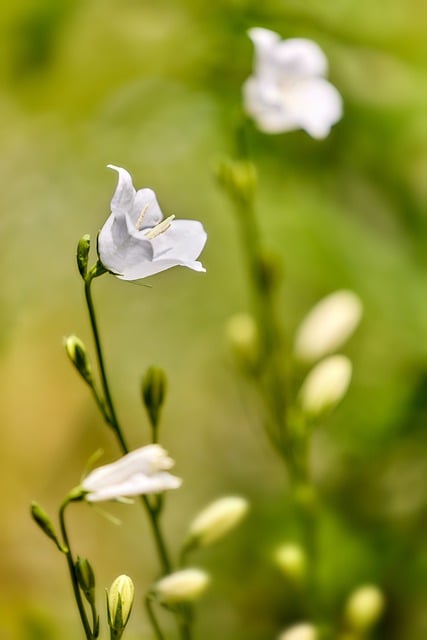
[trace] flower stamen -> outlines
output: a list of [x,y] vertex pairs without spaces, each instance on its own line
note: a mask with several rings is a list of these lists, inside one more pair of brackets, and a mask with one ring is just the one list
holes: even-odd
[[145,237],[150,240],[160,235],[169,229],[171,225],[171,221],[175,219],[175,215],[172,215],[167,218],[159,223],[151,229],[146,233],[145,232]]
[[141,229],[143,220],[147,211],[149,207],[150,203],[147,203],[143,208],[137,221],[135,226],[138,231]]

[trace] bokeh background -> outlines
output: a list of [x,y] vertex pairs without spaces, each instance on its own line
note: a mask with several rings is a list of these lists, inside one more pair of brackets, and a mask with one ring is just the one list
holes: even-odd
[[[139,377],[151,362],[166,368],[171,384],[160,438],[177,461],[177,473],[186,479],[182,489],[168,499],[165,525],[171,547],[177,550],[193,513],[219,494],[240,492],[253,502],[250,517],[229,539],[193,559],[213,572],[213,586],[198,608],[198,638],[270,639],[295,618],[291,595],[270,558],[274,545],[295,535],[286,511],[287,489],[282,470],[262,433],[254,404],[233,366],[224,335],[225,322],[234,313],[248,309],[249,297],[233,213],[213,176],[216,163],[233,149],[233,132],[240,107],[241,85],[251,70],[252,48],[245,31],[251,26],[266,26],[286,37],[301,36],[316,39],[330,58],[330,78],[344,96],[345,116],[325,141],[314,141],[301,131],[271,137],[249,129],[250,148],[260,174],[258,207],[264,240],[284,260],[283,319],[290,334],[313,303],[341,286],[355,290],[364,301],[364,322],[346,349],[356,368],[350,392],[335,414],[314,433],[314,465],[323,500],[320,574],[325,612],[338,615],[349,591],[364,581],[380,583],[389,605],[374,638],[420,640],[427,638],[426,460],[427,380],[427,4],[421,0],[215,0],[17,0],[2,7],[0,19],[1,247],[0,385],[2,510],[0,536],[0,636],[6,640],[67,640],[81,635],[64,561],[29,519],[28,504],[35,498],[53,515],[66,492],[78,482],[88,457],[101,446],[108,461],[119,454],[86,389],[63,354],[62,337],[74,332],[91,344],[82,288],[74,261],[76,241],[85,233],[95,236],[107,215],[117,176],[104,167],[110,162],[128,168],[137,186],[154,187],[165,213],[202,220],[210,236],[203,258],[206,275],[177,268],[151,279],[150,288],[123,283],[107,275],[95,283],[94,290],[114,396],[133,447],[147,442],[149,430],[139,400]],[[152,637],[140,605],[144,590],[158,572],[146,522],[138,507],[120,506],[109,509],[124,522],[117,528],[83,505],[70,510],[70,526],[77,553],[89,556],[97,572],[100,595],[120,572],[134,577],[138,596],[128,638]]]

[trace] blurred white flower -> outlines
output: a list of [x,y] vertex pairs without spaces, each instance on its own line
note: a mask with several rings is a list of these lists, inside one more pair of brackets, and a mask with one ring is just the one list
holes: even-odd
[[317,630],[312,624],[304,622],[294,625],[286,630],[279,636],[278,640],[317,640],[319,636]]
[[188,568],[177,571],[162,578],[155,584],[153,590],[160,601],[169,604],[184,602],[191,602],[199,598],[205,590],[209,583],[209,576],[205,571],[195,568]]
[[299,395],[300,401],[302,408],[305,413],[314,417],[321,414],[335,405],[344,397],[350,383],[352,372],[352,365],[350,360],[346,356],[340,355],[334,355],[326,358],[317,364],[308,374],[301,387]]
[[189,541],[197,544],[201,546],[206,546],[215,542],[224,536],[238,524],[247,513],[249,506],[248,501],[244,498],[237,496],[228,496],[217,499],[200,512],[192,522],[189,529]]
[[315,42],[301,38],[282,40],[277,33],[263,28],[252,28],[247,32],[255,47],[255,58],[254,73],[245,83],[243,87],[244,106],[247,112],[255,121],[259,129],[266,133],[279,133],[299,129],[303,129],[314,138],[324,138],[329,134],[330,128],[342,117],[342,99],[336,88],[325,79],[328,68],[327,60],[323,52]]
[[167,472],[175,463],[160,445],[152,444],[140,448],[124,456],[115,462],[98,468],[89,473],[83,481],[81,485],[86,494],[85,499],[91,502],[110,500],[119,500],[126,497],[140,495],[160,493],[166,490],[179,488],[181,484],[181,479]]
[[207,235],[201,223],[197,221],[187,220],[174,220],[174,215],[164,219],[154,192],[147,188],[136,191],[133,185],[131,176],[125,169],[111,165],[107,166],[119,173],[118,185],[111,201],[111,214],[98,234],[98,250],[100,261],[104,267],[118,277],[125,280],[138,280],[178,265],[184,266],[197,271],[206,271],[197,259],[206,242]]
[[327,296],[318,302],[310,311],[299,326],[296,336],[294,349],[297,357],[301,360],[308,362],[314,361],[335,350],[345,343],[359,324],[362,313],[362,304],[360,298],[350,290],[339,290]]
[[381,590],[375,584],[367,584],[359,587],[349,595],[345,608],[345,618],[351,628],[360,631],[365,631],[375,625],[383,613],[385,606],[385,599]]

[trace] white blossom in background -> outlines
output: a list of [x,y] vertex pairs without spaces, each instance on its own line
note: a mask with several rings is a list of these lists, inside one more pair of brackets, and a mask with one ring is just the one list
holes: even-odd
[[312,624],[303,622],[298,624],[294,625],[286,630],[279,636],[278,640],[318,640],[319,636],[316,628]]
[[308,415],[313,417],[318,416],[338,403],[344,396],[350,384],[352,373],[352,365],[350,360],[346,356],[340,355],[334,355],[326,358],[314,366],[305,379],[301,387],[299,394],[299,398],[302,409]]
[[249,30],[248,34],[255,47],[255,55],[254,72],[244,84],[243,89],[244,106],[246,111],[255,121],[259,129],[266,133],[279,133],[299,129],[303,129],[314,138],[323,139],[329,134],[330,128],[342,117],[342,99],[335,87],[325,79],[328,69],[328,64],[325,54],[315,42],[301,38],[282,40],[278,34],[268,29],[256,27]]
[[100,262],[109,271],[123,280],[139,280],[175,266],[184,266],[197,271],[205,271],[203,265],[197,260],[206,242],[207,235],[201,223],[193,220],[175,220],[173,215],[164,219],[153,190],[146,188],[136,191],[133,185],[131,176],[125,169],[112,165],[107,166],[119,173],[118,185],[111,201],[111,214],[98,234],[98,250]]
[[376,624],[383,613],[385,606],[385,599],[383,593],[376,585],[366,584],[359,587],[349,595],[345,608],[345,619],[351,628],[361,632],[366,631]]
[[312,362],[319,359],[325,355],[334,351],[343,345],[355,330],[359,324],[362,314],[362,304],[360,298],[350,290],[339,290],[325,297],[314,306],[303,320],[299,327],[295,338],[294,351],[297,358],[306,362]]
[[159,444],[151,444],[138,449],[124,456],[115,462],[95,469],[86,476],[81,484],[82,489],[86,492],[85,499],[91,502],[110,500],[117,500],[138,495],[155,494],[171,489],[179,488],[182,482],[179,478],[167,472],[175,463]]
[[286,578],[296,581],[304,579],[307,569],[307,557],[305,551],[299,544],[291,543],[285,543],[276,549],[274,557],[276,564]]
[[160,601],[168,604],[172,604],[184,602],[192,602],[199,598],[208,586],[210,580],[208,575],[205,571],[195,568],[188,568],[177,571],[162,578],[154,584],[153,591]]
[[201,511],[191,523],[188,536],[189,540],[201,546],[206,546],[215,542],[224,536],[237,525],[247,513],[249,506],[248,501],[244,498],[237,496],[227,496],[216,500]]

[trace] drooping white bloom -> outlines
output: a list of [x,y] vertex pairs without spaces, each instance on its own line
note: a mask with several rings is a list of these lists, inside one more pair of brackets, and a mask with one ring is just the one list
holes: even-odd
[[345,343],[359,324],[362,313],[362,304],[360,298],[350,290],[339,290],[327,296],[318,302],[310,311],[299,326],[295,340],[295,354],[301,361],[312,362],[335,350]]
[[210,581],[209,576],[205,571],[195,568],[188,568],[177,571],[162,578],[155,584],[153,590],[160,601],[169,604],[194,601],[202,595]]
[[106,269],[124,280],[139,280],[175,266],[181,265],[197,271],[205,271],[204,267],[197,259],[206,243],[207,235],[201,223],[197,221],[187,220],[175,220],[173,215],[164,219],[155,194],[151,189],[146,188],[136,191],[133,185],[131,176],[125,169],[112,165],[107,166],[119,173],[118,185],[111,201],[111,214],[98,234],[98,250],[100,261]]
[[189,541],[192,541],[201,546],[206,546],[215,542],[221,538],[237,525],[246,514],[249,507],[248,501],[244,498],[237,496],[228,496],[217,499],[200,512],[192,522],[189,529]]
[[319,636],[316,628],[312,624],[304,622],[294,625],[286,630],[279,636],[278,640],[317,640]]
[[85,499],[91,502],[110,500],[119,500],[126,497],[140,495],[160,493],[167,490],[179,488],[181,484],[181,479],[167,472],[174,465],[174,461],[169,457],[164,449],[159,444],[152,444],[140,448],[124,456],[115,462],[99,467],[88,474],[81,484],[83,490],[87,492]]
[[346,356],[340,355],[334,355],[328,357],[316,364],[308,374],[303,383],[300,390],[299,396],[302,409],[307,415],[316,416],[337,404],[344,396],[350,383],[352,372],[352,365],[350,360]]
[[253,75],[246,81],[243,87],[244,106],[247,112],[255,121],[259,129],[266,133],[279,133],[299,129],[303,129],[314,138],[324,138],[329,134],[330,128],[342,117],[342,99],[336,88],[325,79],[328,69],[328,62],[323,52],[315,42],[301,38],[282,40],[277,33],[263,28],[252,28],[247,32],[255,47],[255,62]]

